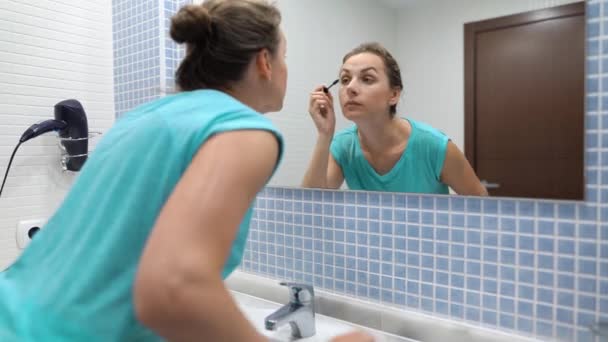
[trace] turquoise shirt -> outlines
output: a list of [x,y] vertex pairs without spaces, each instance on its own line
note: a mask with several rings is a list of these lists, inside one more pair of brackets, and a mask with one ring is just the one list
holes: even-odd
[[408,119],[411,126],[411,133],[407,145],[400,158],[390,171],[382,175],[377,173],[364,156],[358,136],[357,126],[352,126],[337,133],[334,137],[330,146],[330,152],[341,168],[346,182],[349,189],[354,190],[443,194],[448,194],[450,189],[440,179],[447,150],[448,137],[436,129],[424,123]]
[[[201,145],[214,134],[228,131],[250,129],[270,131],[276,135],[282,151],[282,137],[270,120],[224,93],[212,90],[198,90],[165,97],[142,106],[120,118],[101,140],[84,166],[62,204],[14,264],[0,276],[0,341],[157,341],[159,337],[139,323],[134,314],[132,287],[141,254],[159,212]],[[251,206],[243,219],[222,275],[226,278],[240,263],[247,236],[252,210]]]

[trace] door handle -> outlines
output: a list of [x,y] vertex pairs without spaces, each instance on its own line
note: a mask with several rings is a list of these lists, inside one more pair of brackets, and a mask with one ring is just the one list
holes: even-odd
[[487,189],[495,189],[500,188],[500,184],[498,183],[489,183],[488,181],[484,180],[482,180],[481,183]]

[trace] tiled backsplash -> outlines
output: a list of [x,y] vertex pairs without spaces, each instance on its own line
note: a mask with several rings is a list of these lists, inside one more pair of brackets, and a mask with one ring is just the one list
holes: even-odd
[[454,197],[267,188],[258,198],[242,270],[272,277],[278,280],[289,279],[313,283],[323,289],[405,308],[409,308],[543,337],[558,337],[566,341],[592,341],[587,327],[600,319],[608,320],[608,225],[599,225],[594,207],[568,202],[502,200]]
[[543,200],[494,199],[291,189],[285,188],[267,188],[258,197],[248,245],[241,269],[281,280],[289,279],[313,283],[323,289],[393,306],[421,311],[546,339],[569,341],[599,341],[589,330],[590,325],[600,320],[608,321],[608,91],[603,92],[604,79],[603,70],[608,68],[608,29],[604,28],[608,15],[608,1],[588,1],[587,13],[588,27],[587,87],[585,172],[586,176],[586,203]]

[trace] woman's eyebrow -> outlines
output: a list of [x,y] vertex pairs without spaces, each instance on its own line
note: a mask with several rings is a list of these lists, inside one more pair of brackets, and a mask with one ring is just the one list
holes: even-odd
[[373,70],[373,71],[377,72],[377,69],[374,67],[368,67],[363,69],[362,68],[361,73],[363,73],[367,71]]
[[[372,70],[376,72],[378,72],[376,68],[372,66],[373,67],[367,67],[361,70],[360,73],[363,73]],[[351,71],[350,70],[346,68],[342,68],[339,73],[339,74],[346,73],[351,73]]]

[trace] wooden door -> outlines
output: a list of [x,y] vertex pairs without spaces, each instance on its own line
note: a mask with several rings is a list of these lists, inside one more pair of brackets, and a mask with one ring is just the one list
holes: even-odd
[[584,82],[585,40],[585,3],[581,2],[569,5],[466,24],[465,29],[465,153],[480,179],[487,182],[490,195],[498,196],[543,198],[580,200],[584,198]]

